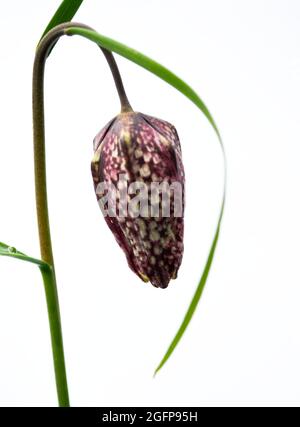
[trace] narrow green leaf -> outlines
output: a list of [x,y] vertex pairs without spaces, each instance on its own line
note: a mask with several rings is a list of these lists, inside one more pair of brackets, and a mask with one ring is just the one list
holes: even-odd
[[212,263],[219,236],[221,222],[222,220],[224,208],[225,198],[224,198],[218,224],[217,230],[214,237],[213,243],[210,250],[209,254],[203,273],[191,302],[184,318],[180,326],[166,353],[158,366],[155,371],[154,376],[160,370],[169,358],[183,335],[189,324],[197,307],[203,292],[208,276]]
[[83,0],[63,0],[61,4],[52,18],[46,28],[41,38],[41,39],[54,27],[63,23],[71,21],[80,7],[83,2]]
[[15,248],[11,246],[9,246],[1,242],[0,243],[0,256],[3,256],[10,257],[35,264],[42,268],[46,269],[51,268],[48,264],[40,260],[30,257],[19,251]]
[[80,35],[96,43],[101,46],[118,54],[126,58],[151,72],[178,90],[196,105],[206,117],[214,129],[220,142],[224,159],[224,163],[225,167],[224,192],[221,210],[219,216],[217,228],[202,275],[194,295],[184,318],[179,329],[171,343],[166,353],[156,369],[155,374],[162,368],[173,352],[182,337],[192,318],[202,295],[212,264],[219,236],[220,229],[223,217],[225,203],[226,185],[226,160],[224,148],[220,134],[216,124],[210,112],[204,103],[194,90],[181,79],[165,67],[150,58],[135,50],[128,47],[123,44],[92,31],[79,28],[70,28],[66,30],[66,34],[71,35]]

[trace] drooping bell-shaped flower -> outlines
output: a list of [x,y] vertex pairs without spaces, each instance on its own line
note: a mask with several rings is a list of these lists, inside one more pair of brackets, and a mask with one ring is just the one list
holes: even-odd
[[117,241],[125,253],[130,267],[142,280],[151,282],[155,287],[166,288],[171,279],[175,279],[182,260],[183,252],[184,210],[184,184],[185,180],[180,143],[176,129],[170,123],[142,114],[129,111],[119,115],[107,124],[94,140],[94,157],[92,163],[92,172],[97,199],[106,221]]

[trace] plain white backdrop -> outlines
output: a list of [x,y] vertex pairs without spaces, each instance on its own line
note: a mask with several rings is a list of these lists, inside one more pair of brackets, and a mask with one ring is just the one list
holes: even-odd
[[[71,402],[73,406],[256,405],[297,405],[300,401],[300,284],[299,257],[300,107],[300,4],[298,0],[181,0],[116,1],[86,0],[75,19],[91,26],[100,32],[139,50],[167,66],[188,82],[203,98],[214,115],[223,136],[228,156],[228,196],[224,221],[214,264],[200,305],[186,334],[165,368],[153,380],[152,375],[182,319],[203,269],[216,225],[222,196],[222,158],[218,142],[208,122],[187,99],[149,73],[121,58],[117,57],[131,103],[136,110],[168,120],[175,124],[181,138],[187,178],[187,197],[185,255],[178,279],[166,290],[159,290],[141,282],[128,268],[124,256],[107,227],[96,202],[90,172],[93,136],[119,111],[118,99],[106,62],[95,45],[78,37],[62,39],[48,61],[46,73],[46,128],[50,211],[60,299]],[[1,4],[0,27],[0,134],[0,240],[36,257],[39,253],[34,200],[31,109],[31,73],[36,43],[60,0],[18,1]],[[0,402],[2,406],[57,405],[46,307],[40,273],[34,266],[2,257],[0,265]]]

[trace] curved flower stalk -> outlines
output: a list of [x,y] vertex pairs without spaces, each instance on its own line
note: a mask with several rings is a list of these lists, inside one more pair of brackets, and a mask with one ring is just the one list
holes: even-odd
[[[69,406],[69,399],[64,355],[61,323],[53,254],[49,219],[47,189],[46,170],[45,139],[44,108],[44,75],[46,60],[54,46],[61,36],[65,34],[66,29],[72,25],[84,29],[91,29],[83,24],[66,23],[57,26],[46,34],[39,43],[36,53],[33,70],[33,122],[34,156],[36,202],[40,247],[42,260],[50,266],[52,273],[50,285],[52,294],[49,296],[48,287],[45,287],[53,352],[53,357],[58,397],[60,406]],[[116,63],[112,54],[104,48],[100,47],[107,61],[113,75],[120,100],[122,111],[126,111],[130,106],[125,92],[120,74]],[[49,298],[54,295],[49,306]],[[55,345],[59,341],[59,346]],[[55,351],[57,347],[59,351]]]
[[[146,56],[116,41],[101,35],[85,25],[68,22],[72,18],[84,0],[64,0],[48,26],[37,49],[33,74],[33,110],[36,200],[42,261],[29,257],[11,247],[0,243],[0,255],[8,256],[30,262],[39,266],[43,277],[48,310],[58,399],[60,406],[69,406],[69,400],[58,298],[50,231],[47,194],[43,86],[46,60],[59,38],[64,35],[78,35],[96,43],[102,50],[112,71],[121,104],[121,114],[106,126],[96,137],[94,143],[94,157],[92,163],[92,171],[96,193],[99,200],[103,194],[98,192],[98,185],[102,182],[113,183],[115,175],[124,172],[126,182],[130,184],[134,180],[144,183],[147,187],[154,182],[172,184],[175,180],[183,187],[179,197],[171,197],[171,214],[168,218],[162,215],[159,208],[155,220],[135,217],[134,210],[123,218],[118,211],[114,219],[106,219],[118,242],[126,254],[128,262],[133,271],[143,280],[150,280],[155,287],[166,288],[170,280],[175,278],[181,262],[183,251],[184,172],[180,145],[177,133],[174,127],[168,123],[139,113],[134,113],[128,101],[117,65],[111,52],[114,52],[148,70],[178,90],[195,104],[207,118],[218,136],[226,163],[224,150],[219,131],[207,107],[192,88],[168,69]],[[224,194],[216,231],[202,275],[184,319],[155,373],[165,364],[177,345],[185,331],[197,307],[209,274],[218,240],[224,210],[226,178],[224,184]],[[181,216],[175,216],[175,200],[181,201],[182,209]],[[115,152],[120,161],[113,162],[113,152]],[[139,138],[141,129],[144,133],[143,138]],[[159,260],[163,261],[163,265],[159,265]]]

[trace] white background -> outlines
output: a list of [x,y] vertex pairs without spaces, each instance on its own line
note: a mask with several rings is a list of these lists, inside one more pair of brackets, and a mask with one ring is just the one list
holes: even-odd
[[[107,228],[95,199],[90,172],[93,136],[119,111],[119,104],[107,65],[95,45],[78,37],[62,39],[47,63],[46,81],[47,152],[50,208],[71,400],[72,405],[264,405],[297,404],[300,400],[300,278],[299,229],[300,130],[299,126],[300,68],[300,4],[298,0],[147,0],[109,1],[86,0],[75,19],[141,51],[166,65],[189,83],[204,99],[213,113],[224,139],[228,157],[228,197],[221,237],[212,271],[199,308],[186,334],[170,360],[154,381],[152,374],[181,321],[201,274],[216,225],[222,192],[222,158],[217,140],[207,121],[189,101],[152,75],[123,59],[118,59],[131,102],[135,109],[170,121],[176,125],[181,139],[187,178],[186,251],[179,277],[167,290],[158,290],[142,282],[128,269],[124,256]],[[0,155],[0,240],[34,256],[39,256],[34,200],[31,110],[31,72],[35,46],[45,26],[59,4],[58,0],[1,2],[0,27],[0,124],[1,132]],[[34,266],[5,258],[0,261],[0,405],[57,405],[46,309],[40,273]]]

